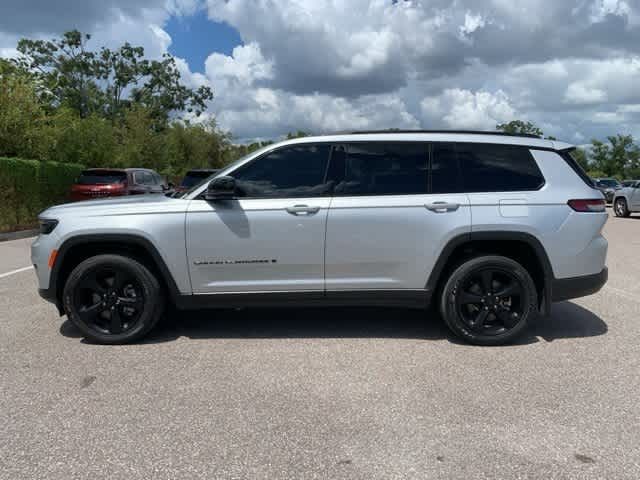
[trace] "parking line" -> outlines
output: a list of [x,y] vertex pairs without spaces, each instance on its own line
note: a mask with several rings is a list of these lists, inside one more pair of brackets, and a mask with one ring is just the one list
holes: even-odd
[[25,267],[14,270],[4,273],[0,274],[0,278],[8,277],[9,276],[15,274],[32,269],[34,267],[32,266],[27,266],[29,267]]

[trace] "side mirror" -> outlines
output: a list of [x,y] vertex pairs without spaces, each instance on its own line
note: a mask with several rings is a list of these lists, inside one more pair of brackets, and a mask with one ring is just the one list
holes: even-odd
[[175,187],[175,186],[172,182],[168,182],[167,185],[167,189],[174,189]]
[[230,176],[223,176],[212,179],[208,186],[205,195],[205,199],[208,201],[212,201],[228,199],[234,199],[236,192],[236,183],[234,178]]

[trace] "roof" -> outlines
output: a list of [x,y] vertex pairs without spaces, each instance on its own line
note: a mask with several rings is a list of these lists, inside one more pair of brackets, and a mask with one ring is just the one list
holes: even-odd
[[521,133],[513,133],[501,131],[488,131],[466,130],[406,130],[396,129],[390,130],[370,130],[349,132],[352,134],[382,134],[405,133],[434,133],[457,134],[468,134],[491,135],[496,135],[531,138],[542,138],[541,136],[533,134]]
[[333,142],[380,141],[415,142],[421,141],[440,142],[448,142],[485,143],[515,145],[556,150],[563,150],[573,148],[571,144],[554,140],[543,139],[532,135],[513,135],[500,132],[458,131],[437,130],[399,131],[388,130],[384,131],[370,131],[295,138],[281,142],[280,145],[291,144]]

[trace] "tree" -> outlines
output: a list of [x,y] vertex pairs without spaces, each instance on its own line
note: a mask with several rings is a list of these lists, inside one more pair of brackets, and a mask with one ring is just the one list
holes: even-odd
[[16,64],[34,73],[38,78],[42,86],[41,94],[50,98],[55,107],[65,106],[78,112],[81,117],[85,117],[100,105],[100,100],[96,96],[98,89],[95,81],[94,66],[95,54],[86,50],[85,46],[87,41],[91,38],[89,34],[81,34],[77,29],[63,34],[62,38],[48,41],[23,39],[18,42],[17,49],[22,55],[15,60]]
[[514,120],[507,123],[500,124],[496,125],[496,129],[503,132],[511,134],[530,134],[542,137],[543,133],[541,129],[531,122],[528,121],[526,122],[519,120]]
[[113,119],[136,105],[145,107],[153,118],[165,125],[173,111],[186,111],[199,116],[213,97],[211,89],[205,85],[193,90],[181,83],[181,76],[174,58],[165,53],[160,60],[145,60],[143,47],[135,47],[127,42],[115,51],[104,47],[98,52],[90,51],[85,47],[91,36],[74,30],[65,33],[61,38],[48,41],[23,39],[18,42],[18,50],[22,55],[14,62],[37,75],[43,86],[43,94],[51,96],[52,106],[72,108],[84,119],[93,113]]
[[604,173],[605,176],[615,176],[619,178],[636,178],[640,173],[640,148],[635,144],[632,135],[619,135],[607,137],[607,143],[596,140],[592,140],[591,153],[591,164],[594,169]]
[[42,142],[40,129],[45,121],[45,115],[32,78],[28,73],[6,60],[0,58],[0,156],[20,156],[28,158],[38,158],[36,151]]

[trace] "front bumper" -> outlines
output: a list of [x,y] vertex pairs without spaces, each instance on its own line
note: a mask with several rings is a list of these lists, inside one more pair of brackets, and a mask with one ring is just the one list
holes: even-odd
[[554,279],[552,286],[552,296],[553,302],[557,302],[590,295],[599,291],[608,280],[608,269],[606,266],[602,271],[596,274],[569,278],[561,279]]
[[62,305],[59,299],[58,299],[54,288],[46,288],[48,289],[39,288],[38,293],[40,297],[49,302],[54,304],[56,307],[61,317],[65,313]]

